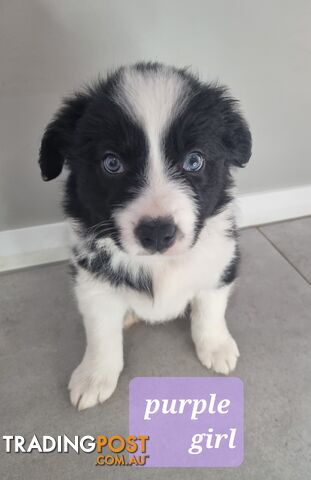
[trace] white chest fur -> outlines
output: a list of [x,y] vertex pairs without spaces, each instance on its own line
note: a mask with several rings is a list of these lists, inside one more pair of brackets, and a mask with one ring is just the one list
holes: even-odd
[[110,249],[112,256],[112,263],[115,268],[122,265],[133,278],[138,275],[139,268],[143,267],[151,276],[153,291],[153,297],[125,286],[113,287],[102,280],[96,279],[86,272],[80,272],[76,281],[81,284],[79,290],[103,290],[103,295],[107,295],[108,291],[119,301],[126,304],[127,310],[133,310],[137,316],[151,322],[163,321],[172,319],[183,313],[188,303],[201,291],[217,287],[222,274],[234,255],[235,251],[235,239],[227,235],[228,230],[232,225],[232,210],[226,209],[225,211],[207,221],[201,232],[198,240],[193,248],[183,255],[170,256],[135,257],[129,258],[124,252],[116,252],[106,239],[101,246]]
[[225,235],[223,231],[210,230],[205,227],[196,246],[186,254],[170,259],[159,259],[151,268],[153,283],[153,289],[154,295],[153,299],[143,294],[138,294],[129,289],[124,292],[125,297],[131,309],[140,317],[152,322],[163,321],[174,318],[183,312],[188,304],[198,292],[217,287],[222,273],[230,262],[235,252],[235,240]]

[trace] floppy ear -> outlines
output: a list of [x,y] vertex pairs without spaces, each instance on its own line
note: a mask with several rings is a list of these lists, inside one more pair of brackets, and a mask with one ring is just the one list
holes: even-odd
[[79,93],[63,101],[63,105],[56,114],[52,120],[47,126],[41,142],[41,146],[39,156],[39,163],[41,170],[41,174],[44,181],[48,181],[54,179],[61,173],[65,159],[68,157],[72,143],[73,135],[77,125],[78,120],[80,119],[89,103],[90,98],[89,95]]
[[226,131],[222,139],[223,144],[225,148],[228,162],[239,167],[244,167],[250,159],[251,155],[252,140],[249,128],[246,122],[240,113],[235,108],[234,102],[230,102],[230,111],[226,117]]

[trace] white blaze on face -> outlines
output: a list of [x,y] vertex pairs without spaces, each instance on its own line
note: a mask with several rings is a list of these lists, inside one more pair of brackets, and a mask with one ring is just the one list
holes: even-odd
[[184,79],[173,70],[169,68],[159,68],[158,70],[142,71],[127,67],[124,71],[115,99],[122,108],[138,123],[145,133],[148,143],[148,156],[146,160],[145,177],[145,185],[137,198],[131,202],[124,208],[115,212],[115,219],[120,228],[122,245],[131,254],[141,254],[146,253],[135,237],[134,230],[143,217],[155,218],[160,217],[173,217],[179,232],[175,244],[166,251],[164,255],[172,255],[184,252],[191,245],[194,235],[194,228],[196,216],[196,208],[191,189],[170,177],[166,171],[163,144],[163,137],[172,120],[182,108],[186,101],[189,88]]

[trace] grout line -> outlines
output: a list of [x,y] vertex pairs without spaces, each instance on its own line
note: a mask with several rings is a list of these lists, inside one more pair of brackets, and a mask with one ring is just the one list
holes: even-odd
[[292,261],[288,259],[285,255],[273,241],[262,231],[260,226],[255,228],[258,230],[258,231],[270,244],[286,261],[299,275],[302,278],[310,285],[311,285],[310,281],[305,277],[303,273],[298,269]]

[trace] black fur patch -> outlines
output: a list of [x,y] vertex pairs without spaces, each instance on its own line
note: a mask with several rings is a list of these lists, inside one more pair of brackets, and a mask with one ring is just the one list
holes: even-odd
[[240,254],[237,244],[236,246],[235,254],[234,256],[228,265],[225,269],[221,277],[220,282],[220,286],[227,285],[233,282],[237,276],[240,260]]
[[116,269],[111,266],[111,257],[109,253],[103,250],[99,251],[93,250],[84,254],[80,252],[76,248],[72,251],[77,265],[92,274],[97,278],[99,278],[109,282],[112,286],[117,287],[125,286],[147,295],[153,298],[153,286],[151,277],[141,268],[138,274],[133,278],[125,268],[120,266]]
[[247,127],[237,110],[236,103],[229,95],[225,88],[213,85],[203,85],[196,79],[185,72],[184,74],[191,88],[191,92],[188,101],[183,109],[169,127],[164,140],[166,157],[169,165],[174,171],[183,160],[186,154],[193,151],[199,151],[205,159],[205,165],[199,174],[180,171],[179,175],[184,182],[192,188],[199,210],[196,223],[196,235],[200,232],[206,218],[215,215],[221,211],[227,203],[233,199],[230,192],[234,182],[230,170],[231,164],[242,166],[249,160],[251,149],[251,137]]

